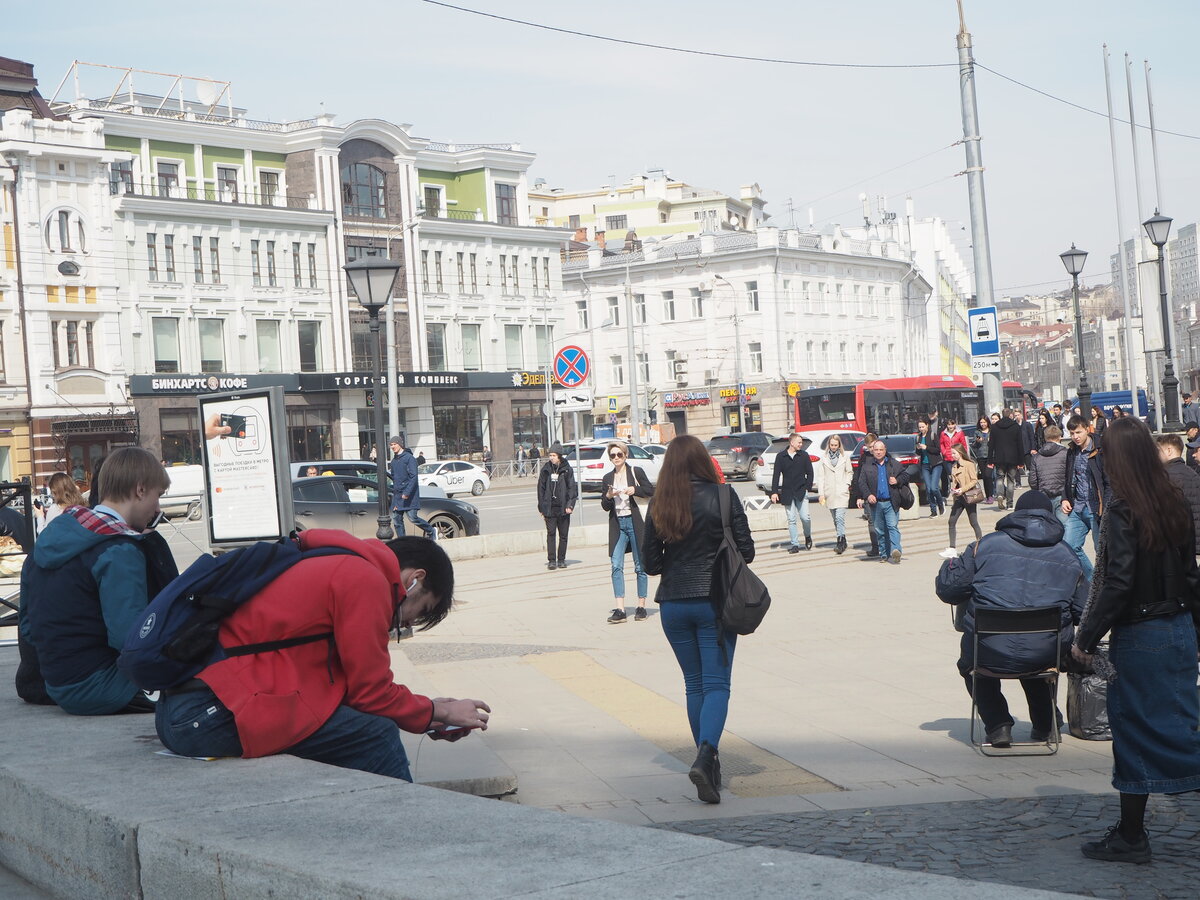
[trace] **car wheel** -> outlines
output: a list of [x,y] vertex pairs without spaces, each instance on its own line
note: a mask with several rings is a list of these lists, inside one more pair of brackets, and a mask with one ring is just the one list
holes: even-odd
[[203,511],[201,502],[200,500],[196,500],[189,504],[187,511],[187,521],[198,521],[202,516]]
[[463,526],[451,516],[444,514],[435,514],[429,518],[429,522],[436,530],[440,540],[450,539],[458,537],[462,535],[464,531]]
[[484,491],[484,483],[480,480],[476,480],[473,484],[471,490],[472,495],[477,496],[481,495]]
[[749,481],[755,481],[758,467],[758,460],[754,460],[749,463],[745,477]]

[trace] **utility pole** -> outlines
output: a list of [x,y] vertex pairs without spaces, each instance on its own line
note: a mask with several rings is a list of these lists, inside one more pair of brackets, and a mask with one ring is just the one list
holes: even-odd
[[640,414],[637,381],[637,361],[635,353],[635,334],[633,324],[633,318],[634,314],[631,283],[627,264],[625,288],[625,295],[627,315],[626,329],[627,333],[627,349],[629,388],[629,414],[631,425],[630,443],[640,443]]
[[[957,36],[961,101],[970,210],[976,295],[976,305],[981,306],[993,306],[994,302],[982,159],[974,79],[974,67],[971,36],[966,29],[961,0],[957,0],[960,22],[960,29]],[[1000,373],[983,373],[982,378],[985,408],[990,412],[1000,409],[1003,405],[1002,379]]]

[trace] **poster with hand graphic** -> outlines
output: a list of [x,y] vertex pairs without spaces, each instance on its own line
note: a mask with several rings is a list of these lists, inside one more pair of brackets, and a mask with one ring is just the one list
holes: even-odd
[[247,543],[260,540],[277,540],[292,531],[292,501],[287,473],[287,456],[283,417],[284,397],[282,389],[275,387],[259,391],[209,395],[199,398],[199,408],[204,440],[204,460],[209,516],[209,541],[214,546]]

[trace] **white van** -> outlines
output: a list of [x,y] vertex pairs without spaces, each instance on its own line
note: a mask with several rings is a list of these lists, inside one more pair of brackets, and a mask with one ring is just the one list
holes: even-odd
[[205,489],[203,467],[199,465],[176,465],[165,468],[170,481],[170,487],[160,500],[160,508],[166,516],[171,517],[186,515],[188,520],[193,521],[199,520],[203,514]]

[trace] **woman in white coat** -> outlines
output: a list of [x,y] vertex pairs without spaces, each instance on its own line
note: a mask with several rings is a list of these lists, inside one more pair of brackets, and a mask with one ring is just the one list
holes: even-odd
[[837,536],[835,551],[839,556],[845,551],[847,544],[845,533],[845,513],[850,501],[850,484],[853,477],[853,469],[850,454],[844,451],[840,436],[835,434],[828,439],[826,450],[815,467],[815,480],[820,503],[829,510],[834,522]]

